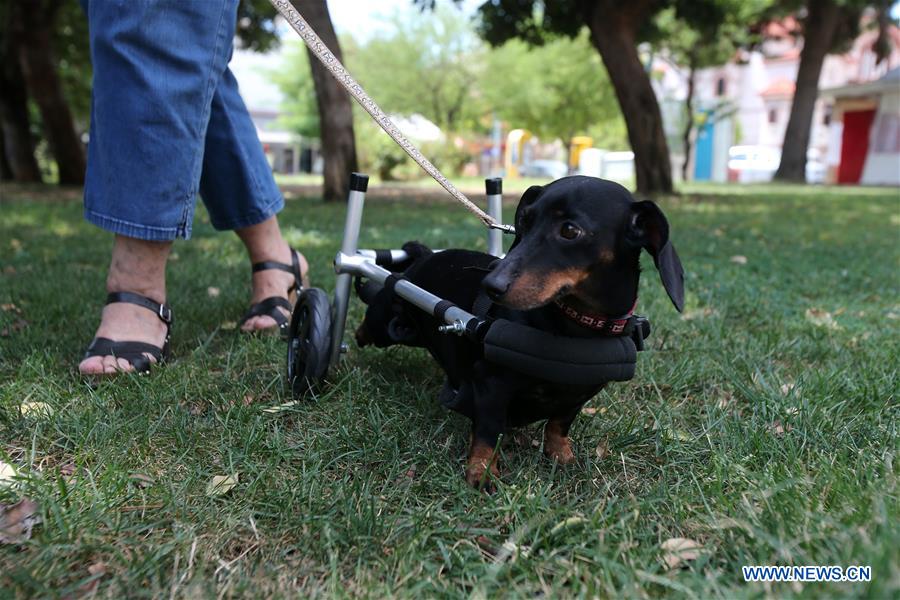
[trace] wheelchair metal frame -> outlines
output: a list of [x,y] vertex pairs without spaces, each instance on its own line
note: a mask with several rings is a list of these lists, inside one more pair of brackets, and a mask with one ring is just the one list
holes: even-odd
[[[333,260],[337,278],[332,307],[330,367],[336,366],[348,347],[343,341],[350,298],[352,278],[357,275],[382,284],[394,274],[376,263],[377,251],[358,248],[360,230],[369,176],[357,173],[352,173],[341,249]],[[425,312],[434,315],[436,309],[443,299],[403,279],[395,282],[394,293]],[[472,331],[482,322],[478,317],[455,306],[451,306],[443,311],[444,326],[439,327],[439,331],[461,335]],[[502,180],[498,178],[485,179],[488,214],[502,224]],[[488,253],[498,257],[503,256],[502,231],[495,229],[488,229]],[[392,262],[399,263],[407,258],[406,251],[393,249],[389,250]]]

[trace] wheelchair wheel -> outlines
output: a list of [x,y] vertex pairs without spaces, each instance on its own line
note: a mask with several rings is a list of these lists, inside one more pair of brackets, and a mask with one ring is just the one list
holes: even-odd
[[303,291],[298,298],[292,314],[288,336],[287,375],[293,394],[300,398],[323,383],[329,367],[331,340],[331,306],[327,296],[322,289],[312,288]]

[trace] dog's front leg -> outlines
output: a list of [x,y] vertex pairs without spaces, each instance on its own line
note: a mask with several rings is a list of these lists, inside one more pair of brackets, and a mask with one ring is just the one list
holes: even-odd
[[557,417],[554,417],[548,420],[544,429],[544,454],[549,458],[563,465],[570,464],[575,461],[575,456],[568,435],[571,426],[581,409],[581,404],[575,410]]
[[489,375],[475,380],[472,387],[474,411],[471,441],[466,469],[466,480],[471,486],[490,492],[495,488],[490,478],[499,478],[498,457],[498,444],[500,435],[505,431],[507,424],[507,408],[512,395],[509,383],[498,377]]

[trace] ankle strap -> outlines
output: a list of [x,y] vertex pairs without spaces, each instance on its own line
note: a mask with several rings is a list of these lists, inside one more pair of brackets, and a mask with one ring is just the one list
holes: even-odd
[[252,264],[252,272],[255,273],[260,271],[276,269],[291,273],[298,279],[300,276],[300,265],[297,251],[293,248],[290,248],[291,254],[291,265],[276,261],[262,261]]
[[108,294],[105,304],[118,303],[128,303],[143,307],[155,313],[166,325],[171,325],[174,321],[174,317],[172,309],[166,304],[161,304],[143,295],[131,292],[113,292]]
[[294,248],[290,248],[291,252],[291,263],[290,265],[276,261],[263,261],[252,264],[252,273],[267,270],[279,270],[294,274],[295,281],[288,290],[289,293],[295,289],[301,287],[302,275],[298,253]]
[[255,273],[260,271],[271,270],[275,269],[285,271],[293,274],[294,270],[291,265],[275,261],[261,261],[252,265],[252,272]]

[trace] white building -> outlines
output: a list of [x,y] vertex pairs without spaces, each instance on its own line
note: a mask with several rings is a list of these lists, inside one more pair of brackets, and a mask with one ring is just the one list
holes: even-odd
[[[698,129],[691,160],[693,179],[726,181],[727,177],[728,148],[735,145],[758,146],[780,152],[791,109],[803,41],[798,21],[789,18],[780,22],[768,24],[764,32],[764,41],[757,50],[741,53],[732,61],[724,65],[699,70],[695,76],[695,112],[708,115],[708,124]],[[878,31],[870,29],[861,34],[846,53],[826,56],[819,82],[820,90],[877,80],[900,65],[900,29],[890,26],[891,54],[879,63],[873,48]],[[833,155],[834,133],[830,129],[835,97],[820,94],[814,112],[810,143],[811,155],[822,157]],[[684,103],[687,93],[687,70],[658,59],[653,66],[658,76],[655,85],[662,104]],[[672,147],[673,155],[681,155],[680,142]]]

